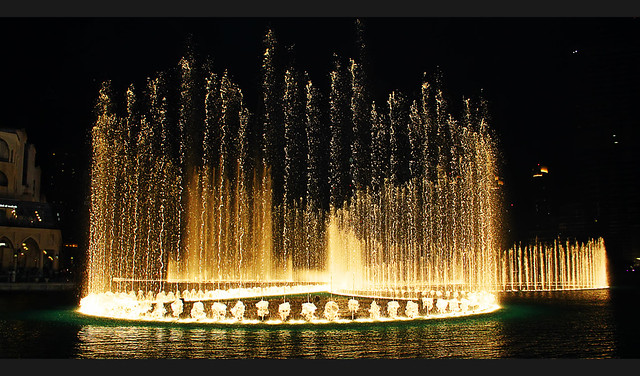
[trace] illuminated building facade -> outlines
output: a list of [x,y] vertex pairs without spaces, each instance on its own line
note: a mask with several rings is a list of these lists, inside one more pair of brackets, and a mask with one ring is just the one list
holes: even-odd
[[13,282],[23,281],[28,282],[46,280],[59,270],[60,251],[62,244],[61,232],[57,225],[58,221],[40,193],[40,168],[35,165],[36,150],[34,145],[27,143],[27,136],[25,130],[0,129],[0,282],[8,281]]

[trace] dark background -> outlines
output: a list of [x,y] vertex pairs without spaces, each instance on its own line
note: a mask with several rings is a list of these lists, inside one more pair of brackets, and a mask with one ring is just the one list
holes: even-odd
[[[391,90],[400,90],[411,96],[420,88],[422,75],[440,69],[444,76],[444,89],[454,105],[464,96],[476,97],[481,93],[489,103],[489,109],[500,146],[505,198],[505,229],[507,243],[570,237],[582,240],[603,235],[615,270],[622,272],[640,255],[640,226],[638,105],[640,97],[640,19],[630,18],[364,18],[365,40],[369,53],[373,96],[382,102]],[[294,45],[297,65],[326,91],[333,52],[348,58],[355,55],[355,18],[334,18],[5,18],[0,20],[0,128],[24,128],[38,152],[37,162],[42,168],[42,189],[48,200],[62,212],[63,236],[69,241],[86,245],[90,155],[89,132],[93,122],[92,110],[101,81],[112,80],[118,93],[131,83],[142,83],[158,71],[174,69],[185,50],[185,41],[192,34],[197,55],[211,56],[218,70],[227,69],[245,93],[250,108],[257,109],[263,36],[270,25],[282,45]],[[548,167],[549,173],[540,178],[532,178],[538,163]]]

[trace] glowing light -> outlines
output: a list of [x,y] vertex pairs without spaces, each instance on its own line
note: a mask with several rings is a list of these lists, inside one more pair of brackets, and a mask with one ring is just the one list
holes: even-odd
[[396,300],[388,302],[387,307],[387,314],[390,318],[394,319],[397,318],[398,314],[399,304]]
[[334,301],[330,300],[332,301],[328,301],[325,305],[324,313],[324,317],[328,320],[332,321],[338,318],[339,308],[338,304]]
[[406,303],[405,314],[408,318],[415,318],[419,316],[419,309],[418,304],[412,301],[409,301]]
[[264,300],[262,300],[257,303],[256,302],[257,311],[257,315],[262,319],[269,314],[269,312],[268,308],[269,302]]
[[[139,319],[218,321],[247,321],[248,311],[256,308],[256,318],[281,321],[314,320],[317,308],[324,320],[341,321],[338,301],[330,300],[321,308],[309,302],[291,304],[294,295],[321,292],[349,298],[346,309],[356,321],[361,299],[371,299],[368,320],[416,319],[428,315],[440,316],[486,312],[499,307],[492,293],[504,288],[527,288],[559,279],[559,269],[542,269],[535,262],[548,255],[525,249],[525,255],[500,251],[501,196],[498,154],[481,104],[465,99],[462,115],[450,114],[439,83],[422,82],[420,97],[412,101],[392,92],[383,106],[367,105],[361,67],[353,61],[348,67],[336,63],[327,97],[319,94],[307,77],[303,81],[291,66],[280,84],[272,60],[277,46],[270,32],[263,58],[265,129],[258,147],[249,132],[249,115],[241,91],[226,71],[219,75],[206,69],[202,88],[193,73],[201,68],[191,55],[180,60],[176,119],[168,115],[167,83],[163,74],[149,80],[139,99],[133,86],[126,91],[125,115],[115,114],[109,83],[100,88],[92,137],[91,201],[87,283],[80,309],[82,313]],[[330,147],[322,151],[321,104],[318,100],[329,97]],[[603,285],[600,275],[588,283],[560,284],[563,289]],[[268,297],[279,297],[276,311],[270,317]],[[571,274],[585,261],[581,259],[561,270]],[[265,160],[252,160],[252,149],[262,148]],[[329,187],[328,208],[319,192],[324,184]],[[329,161],[328,176],[322,177],[321,164]],[[580,251],[570,255],[553,251],[561,257],[576,259]],[[535,178],[549,172],[546,166],[540,166]],[[594,245],[591,260],[602,258]],[[355,139],[345,146],[345,132]],[[230,318],[226,318],[227,304],[233,305]],[[418,303],[421,298],[426,311],[420,312]],[[353,130],[344,130],[344,124],[353,124]],[[205,101],[195,100],[203,92]]]
[[288,317],[291,311],[291,306],[289,302],[285,302],[281,304],[280,304],[278,308],[278,313],[282,321],[285,321]]
[[315,317],[315,312],[317,308],[314,303],[303,303],[302,306],[301,315],[308,321],[312,321]]
[[603,238],[584,243],[576,243],[555,241],[551,244],[543,244],[539,243],[526,246],[518,246],[500,253],[498,263],[502,268],[499,284],[502,291],[522,291],[541,290],[545,291],[560,290],[587,289],[608,288],[607,257]]
[[[127,293],[111,293],[91,294],[81,300],[79,312],[87,315],[146,321],[157,321],[190,322],[194,320],[201,322],[211,322],[231,324],[241,321],[246,324],[276,324],[285,321],[294,324],[309,322],[349,322],[340,316],[341,309],[337,301],[331,300],[326,303],[321,318],[314,316],[318,308],[311,302],[302,303],[300,312],[293,312],[290,301],[279,305],[277,315],[268,319],[268,301],[262,300],[255,304],[258,311],[253,311],[260,320],[253,318],[245,319],[246,307],[239,299],[230,311],[233,317],[226,318],[227,305],[217,301],[212,304],[208,313],[205,307],[206,301],[193,301],[187,313],[183,315],[184,305],[183,300],[176,295],[160,293],[155,296],[151,294],[144,294],[140,291],[137,296],[131,291]],[[479,293],[462,296],[446,299],[438,299],[440,307],[437,311],[432,310],[433,306],[423,304],[424,312],[420,312],[418,304],[413,301],[406,301],[404,311],[400,312],[401,302],[388,300],[385,315],[382,314],[380,305],[373,299],[370,305],[369,318],[355,317],[355,310],[351,312],[352,316],[351,321],[419,320],[428,318],[449,317],[490,313],[501,308],[495,301],[495,295],[487,293]],[[290,317],[298,314],[304,321]]]

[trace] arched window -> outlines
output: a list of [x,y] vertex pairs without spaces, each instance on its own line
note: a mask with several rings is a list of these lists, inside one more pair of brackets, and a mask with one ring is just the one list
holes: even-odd
[[40,250],[37,242],[30,237],[23,241],[21,245],[18,249],[17,261],[18,267],[24,270],[31,269],[39,267],[40,254]]
[[14,252],[13,247],[11,242],[8,238],[3,236],[0,240],[0,271],[5,271],[13,269],[14,260]]
[[1,171],[0,172],[0,187],[7,187],[8,185],[8,179],[6,175]]
[[8,162],[10,157],[10,150],[8,145],[6,141],[0,138],[0,161],[3,161]]

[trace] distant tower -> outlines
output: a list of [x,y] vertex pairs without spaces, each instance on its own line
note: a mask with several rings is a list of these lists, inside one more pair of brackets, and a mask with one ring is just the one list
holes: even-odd
[[545,165],[539,163],[532,169],[531,176],[532,187],[531,194],[530,222],[530,238],[545,241],[551,241],[558,235],[556,229],[554,218],[553,207],[550,196],[552,187],[552,183],[549,172],[549,168]]

